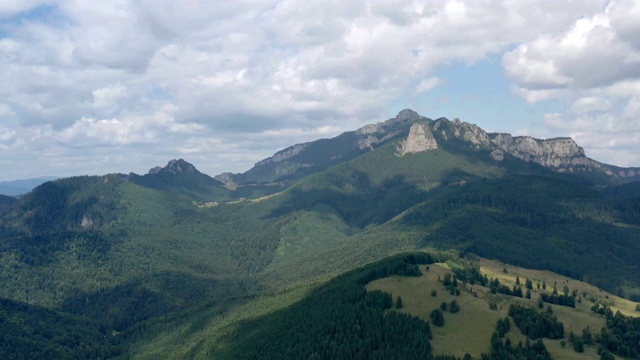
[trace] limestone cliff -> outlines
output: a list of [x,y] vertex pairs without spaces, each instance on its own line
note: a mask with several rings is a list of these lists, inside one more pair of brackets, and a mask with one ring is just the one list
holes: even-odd
[[[522,137],[513,137],[509,134],[494,134],[491,141],[494,146],[518,158],[528,162],[534,162],[546,167],[557,169],[564,168],[570,169],[580,167],[588,169],[595,166],[595,162],[587,157],[583,149],[570,138],[558,138],[542,140],[526,136]],[[492,157],[497,160],[496,153]]]
[[296,144],[278,152],[271,157],[268,158],[256,163],[255,166],[265,165],[270,163],[274,163],[281,162],[294,156],[300,153],[308,144]]
[[411,127],[408,135],[406,139],[401,141],[399,148],[398,146],[399,155],[402,156],[408,153],[416,153],[439,148],[438,147],[437,142],[431,130],[427,124],[414,123]]

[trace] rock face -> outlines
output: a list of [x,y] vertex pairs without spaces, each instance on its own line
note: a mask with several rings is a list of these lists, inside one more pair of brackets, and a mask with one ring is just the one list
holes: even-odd
[[273,156],[256,163],[255,167],[265,165],[270,163],[274,163],[281,162],[297,155],[308,145],[306,144],[297,144],[287,148],[283,150],[278,152]]
[[90,216],[91,215],[86,214],[85,213],[81,222],[80,226],[84,228],[88,228],[92,226],[93,225],[93,221]]
[[456,118],[450,123],[452,128],[455,136],[476,146],[474,147],[486,146],[490,144],[489,138],[486,132],[482,129],[476,125],[460,121],[460,119]]
[[529,137],[513,137],[508,134],[496,134],[491,141],[496,147],[518,158],[528,162],[534,162],[546,167],[555,168],[582,167],[590,168],[595,165],[593,161],[585,156],[584,149],[577,145],[573,139],[569,138],[561,138],[542,140],[536,139]]
[[232,177],[233,175],[232,173],[226,172],[215,176],[214,179],[226,185],[226,184],[230,184],[235,185],[235,184]]
[[400,146],[398,149],[401,157],[402,156],[409,153],[414,153],[423,152],[429,150],[437,149],[438,147],[436,140],[431,130],[427,124],[414,123],[411,127],[408,135],[406,139],[400,142]]

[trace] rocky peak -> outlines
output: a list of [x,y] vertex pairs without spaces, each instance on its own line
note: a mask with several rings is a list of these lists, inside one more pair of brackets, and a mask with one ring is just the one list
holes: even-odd
[[362,127],[356,130],[356,135],[367,135],[381,133],[386,133],[391,128],[395,125],[400,123],[407,122],[415,121],[423,118],[416,112],[410,109],[405,109],[400,111],[396,117],[383,122],[379,122],[374,124],[369,124]]
[[410,121],[419,119],[420,115],[416,112],[410,109],[403,109],[403,110],[399,112],[395,119],[398,122]]
[[176,175],[181,174],[200,173],[193,165],[182,159],[176,160],[174,159],[169,161],[167,165],[163,168],[155,167],[149,170],[148,174],[169,173]]

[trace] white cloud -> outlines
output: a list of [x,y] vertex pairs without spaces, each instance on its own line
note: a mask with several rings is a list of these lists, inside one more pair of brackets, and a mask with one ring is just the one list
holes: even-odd
[[515,49],[504,54],[503,61],[508,75],[519,84],[530,89],[538,89],[568,87],[587,89],[609,85],[630,78],[640,78],[640,59],[628,43],[620,38],[610,18],[610,12],[626,7],[624,2],[612,2],[604,11],[576,20],[572,27],[562,34],[552,34],[542,33],[534,40],[520,45]]
[[612,105],[610,101],[606,98],[591,96],[583,97],[577,100],[572,104],[571,109],[575,113],[580,114],[597,111],[605,111],[610,109]]
[[422,93],[427,92],[432,89],[439,85],[441,82],[439,78],[437,77],[432,77],[421,81],[418,85],[416,89],[417,93]]
[[119,83],[109,86],[94,90],[92,93],[93,99],[93,105],[97,107],[101,107],[112,106],[116,104],[120,100],[127,95],[126,88]]
[[[332,135],[383,119],[399,98],[410,102],[440,85],[439,71],[456,62],[471,64],[488,56],[501,56],[506,75],[512,82],[513,93],[535,106],[551,99],[566,105],[555,120],[544,118],[549,134],[604,131],[617,138],[625,127],[633,134],[640,95],[640,44],[638,39],[640,6],[634,1],[583,0],[570,2],[536,1],[403,1],[392,2],[346,1],[301,2],[294,0],[193,1],[121,0],[100,3],[81,0],[44,1],[0,1],[0,57],[0,100],[0,116],[5,134],[12,134],[10,151],[23,153],[24,159],[56,154],[63,159],[109,159],[114,165],[135,147],[150,148],[155,155],[139,154],[132,161],[164,163],[173,153],[187,153],[203,161],[206,171],[239,171],[297,139],[304,141]],[[46,3],[45,14],[26,12]],[[536,125],[524,124],[517,127],[535,129]],[[206,149],[217,149],[206,159]],[[83,156],[72,146],[82,146]],[[229,161],[230,155],[244,160]],[[47,166],[34,166],[44,172]],[[42,163],[54,163],[48,157]]]

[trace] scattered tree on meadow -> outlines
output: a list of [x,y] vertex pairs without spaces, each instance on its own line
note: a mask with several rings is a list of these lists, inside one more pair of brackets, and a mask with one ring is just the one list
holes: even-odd
[[436,309],[432,311],[430,315],[431,321],[434,326],[440,327],[444,326],[444,316],[443,312],[439,309]]
[[448,309],[448,305],[447,303],[443,301],[440,306],[440,309],[444,312],[446,312]]
[[451,304],[450,302],[449,311],[452,313],[456,313],[460,311],[460,307],[456,300],[452,300]]

